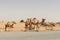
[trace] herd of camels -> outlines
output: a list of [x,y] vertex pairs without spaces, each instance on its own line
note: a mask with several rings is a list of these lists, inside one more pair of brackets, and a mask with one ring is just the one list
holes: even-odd
[[[60,26],[60,22],[55,23],[51,22],[48,23],[44,20],[47,20],[43,18],[42,21],[40,21],[36,18],[27,18],[27,20],[26,21],[22,20],[19,22],[24,22],[25,24],[25,28],[24,26],[25,30],[24,29],[25,32],[29,30],[30,31],[34,31],[38,32],[39,30],[38,29],[42,26],[46,28],[46,30],[53,30],[53,27],[56,27],[56,24],[59,24]],[[14,22],[10,25],[8,21],[5,25],[5,31],[9,31],[7,30],[8,26],[10,28],[15,28],[12,26],[15,26],[13,25],[17,23]],[[47,29],[47,27],[50,27],[50,29]]]

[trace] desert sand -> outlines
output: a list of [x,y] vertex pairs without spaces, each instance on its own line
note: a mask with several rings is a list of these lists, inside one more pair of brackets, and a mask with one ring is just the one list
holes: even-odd
[[[7,28],[8,32],[23,32],[25,30],[24,26],[25,28],[25,23],[21,22],[23,23],[19,22],[16,22],[16,25],[15,23],[13,27],[15,28]],[[4,30],[5,27],[5,24],[8,22],[0,22],[0,32],[5,32],[5,28]],[[42,31],[49,31],[51,30],[47,30],[46,29],[46,27],[41,26],[40,26],[38,30],[40,31],[38,32]],[[54,29],[50,31],[60,31],[58,30],[60,30],[60,26],[58,25],[56,25],[56,26],[52,28]],[[49,29],[51,28],[49,27],[47,27]]]

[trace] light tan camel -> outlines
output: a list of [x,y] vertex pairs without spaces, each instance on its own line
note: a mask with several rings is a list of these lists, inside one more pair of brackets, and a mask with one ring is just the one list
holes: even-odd
[[32,30],[37,31],[38,31],[39,28],[38,23],[39,25],[39,20],[35,18],[34,17],[31,21],[32,25]]

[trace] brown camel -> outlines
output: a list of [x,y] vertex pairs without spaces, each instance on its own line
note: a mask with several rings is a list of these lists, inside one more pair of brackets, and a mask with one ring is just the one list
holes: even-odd
[[40,22],[41,26],[45,26],[48,31],[50,29],[47,29],[47,27],[52,28],[50,30],[53,30],[53,27],[55,27],[55,24],[53,23],[46,23],[45,20],[47,19],[42,19],[42,20],[41,24]]
[[25,23],[25,28],[26,30],[24,31],[31,30],[31,26],[32,28],[31,24],[31,20],[32,19],[28,18]]
[[7,31],[7,28],[15,28],[13,27],[15,23],[9,24],[11,22],[7,22],[7,24],[5,24],[5,31]]

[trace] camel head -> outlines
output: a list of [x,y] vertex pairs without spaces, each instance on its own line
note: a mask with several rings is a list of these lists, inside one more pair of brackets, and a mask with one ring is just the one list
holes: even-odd
[[42,22],[45,22],[46,19],[42,19]]

